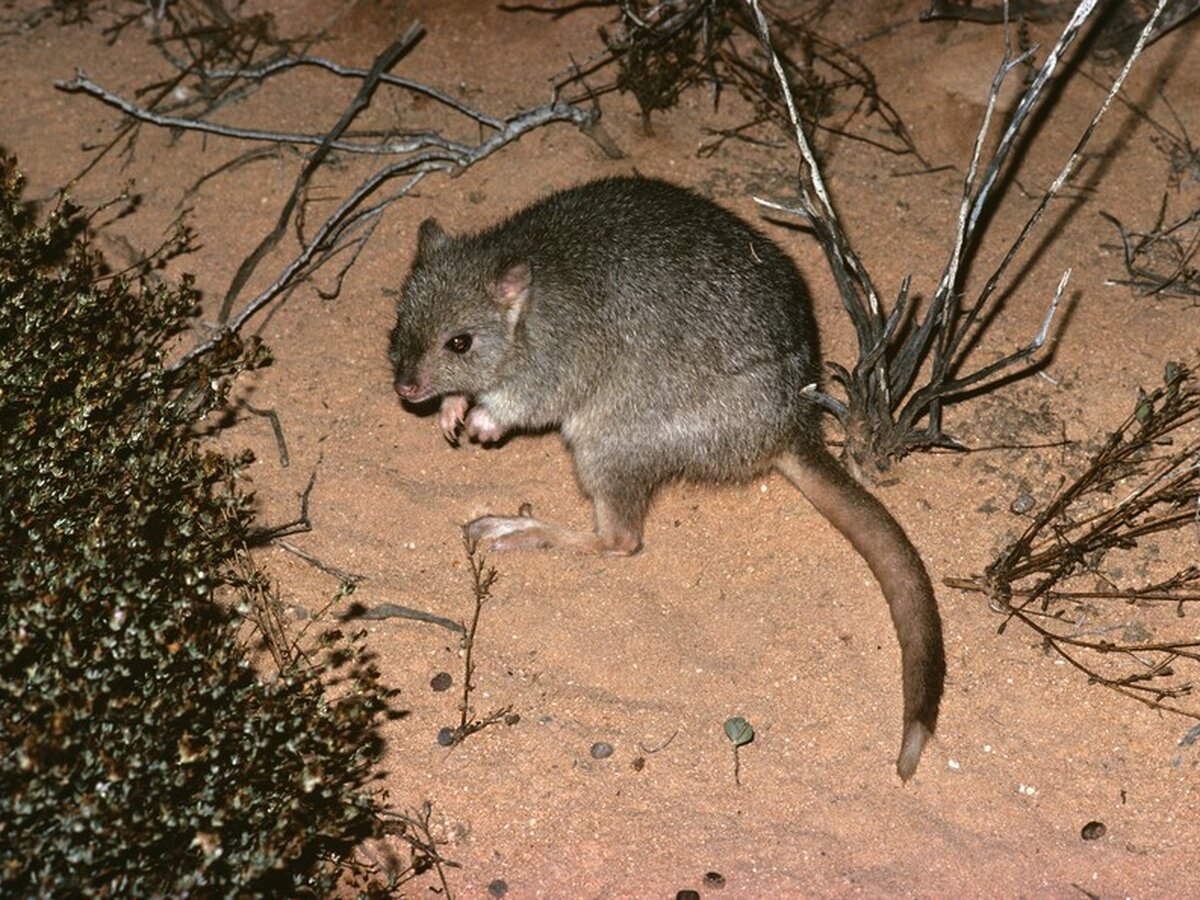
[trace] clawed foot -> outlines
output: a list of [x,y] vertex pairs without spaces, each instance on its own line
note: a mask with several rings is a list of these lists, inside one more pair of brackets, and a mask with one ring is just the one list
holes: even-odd
[[438,416],[438,424],[446,440],[452,445],[457,446],[459,442],[458,433],[464,422],[469,406],[469,400],[465,395],[457,394],[449,394],[443,397]]
[[554,529],[533,516],[530,505],[523,504],[517,517],[485,516],[472,520],[463,527],[468,542],[472,549],[483,544],[496,551],[523,549],[543,549],[554,545],[549,535]]
[[563,547],[580,553],[619,556],[627,556],[637,552],[640,547],[640,535],[631,532],[605,535],[588,532],[569,531],[549,524],[533,516],[530,505],[523,503],[518,516],[485,516],[473,520],[463,527],[469,545],[473,550],[482,544],[495,551]]
[[471,406],[469,398],[461,394],[449,394],[443,397],[438,416],[438,425],[445,439],[453,446],[458,446],[460,442],[460,433],[468,439],[472,439],[482,443],[495,443],[504,436],[505,430],[483,406]]

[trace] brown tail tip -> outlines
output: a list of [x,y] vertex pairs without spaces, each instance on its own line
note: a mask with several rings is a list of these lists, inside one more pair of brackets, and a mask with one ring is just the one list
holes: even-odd
[[901,750],[897,759],[896,768],[899,775],[903,781],[907,782],[915,772],[924,747],[931,734],[930,730],[921,722],[915,720],[908,723],[905,729]]

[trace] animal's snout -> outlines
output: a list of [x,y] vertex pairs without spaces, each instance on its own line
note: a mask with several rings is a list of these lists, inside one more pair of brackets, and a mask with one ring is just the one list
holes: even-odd
[[397,377],[393,383],[395,391],[400,398],[412,402],[417,400],[422,391],[420,385],[416,382]]

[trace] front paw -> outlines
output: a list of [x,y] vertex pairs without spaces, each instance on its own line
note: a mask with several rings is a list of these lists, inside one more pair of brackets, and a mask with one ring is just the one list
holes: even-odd
[[452,445],[458,446],[458,433],[464,422],[469,405],[469,400],[465,395],[457,394],[450,394],[443,397],[438,416],[438,424],[446,440]]
[[475,406],[467,413],[464,426],[465,432],[467,436],[481,443],[493,443],[499,441],[505,434],[505,428],[497,422],[489,411],[484,406]]

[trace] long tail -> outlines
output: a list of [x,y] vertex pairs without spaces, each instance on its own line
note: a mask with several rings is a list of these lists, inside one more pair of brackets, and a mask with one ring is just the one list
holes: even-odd
[[935,730],[945,673],[945,662],[941,623],[930,580],[919,555],[900,526],[881,503],[856,482],[823,447],[813,445],[799,454],[784,454],[775,465],[850,542],[869,565],[887,600],[901,649],[904,705],[904,735],[896,766],[901,779],[907,781],[915,771],[927,739]]

